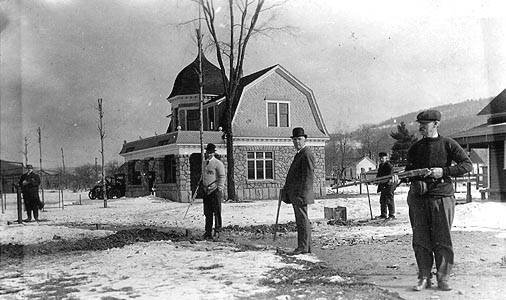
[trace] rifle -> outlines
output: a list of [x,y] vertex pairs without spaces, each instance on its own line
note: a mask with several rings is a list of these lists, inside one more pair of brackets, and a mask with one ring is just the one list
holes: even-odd
[[338,190],[337,189],[339,188],[352,186],[360,184],[364,184],[375,183],[385,182],[391,179],[393,175],[397,175],[400,179],[416,177],[425,177],[431,174],[431,173],[430,169],[426,168],[421,168],[423,169],[418,169],[396,173],[371,179],[361,180],[357,180],[353,182],[344,184],[342,185],[334,185],[330,188]]

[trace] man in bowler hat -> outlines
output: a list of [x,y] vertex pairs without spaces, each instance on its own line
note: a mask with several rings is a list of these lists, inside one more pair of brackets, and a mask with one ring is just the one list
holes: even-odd
[[26,222],[32,222],[32,211],[34,220],[39,222],[38,215],[39,217],[38,210],[43,208],[43,203],[41,203],[38,192],[39,192],[39,186],[41,182],[40,177],[33,170],[33,166],[28,164],[26,167],[28,171],[20,177],[19,184],[22,194],[27,214]]
[[[449,283],[449,277],[454,261],[454,255],[450,233],[455,209],[455,201],[452,177],[464,175],[472,170],[472,162],[460,145],[452,139],[439,135],[438,130],[441,118],[440,112],[436,110],[427,110],[417,114],[417,120],[422,138],[412,145],[408,150],[406,171],[415,169],[428,168],[431,172],[428,176],[419,178],[411,178],[410,188],[407,199],[409,210],[409,216],[413,234],[413,239],[412,243],[418,268],[418,283],[412,288],[416,291],[431,287],[431,272],[434,260],[437,271],[437,286],[440,290],[447,291],[451,290]],[[393,176],[394,183],[398,182],[398,176]]]
[[221,211],[221,204],[225,183],[225,177],[226,179],[224,164],[215,157],[216,146],[210,142],[206,147],[205,158],[206,159],[205,164],[204,173],[202,176],[202,181],[204,193],[203,201],[205,220],[205,230],[204,239],[212,239],[213,216],[215,223],[215,231],[214,236],[218,239],[220,230],[222,226]]
[[308,216],[308,211],[307,206],[314,203],[314,196],[313,187],[315,159],[311,151],[306,145],[307,136],[304,132],[304,129],[300,127],[294,127],[291,138],[297,152],[291,164],[287,175],[285,184],[282,190],[285,194],[285,201],[292,204],[294,211],[297,228],[297,236],[298,245],[296,249],[288,254],[296,255],[311,252],[311,225]]

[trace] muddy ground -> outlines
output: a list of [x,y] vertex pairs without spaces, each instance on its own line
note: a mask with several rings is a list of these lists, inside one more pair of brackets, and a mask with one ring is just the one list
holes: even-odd
[[[355,276],[349,276],[344,280],[340,279],[341,271],[333,267],[332,263],[299,260],[280,251],[279,254],[283,261],[288,263],[297,261],[297,264],[305,266],[305,270],[288,267],[272,271],[260,284],[274,288],[271,292],[257,294],[247,299],[397,299],[401,299],[396,292],[392,292],[362,280],[357,280]],[[0,269],[10,265],[22,265],[24,258],[31,256],[58,255],[75,251],[97,251],[123,246],[140,242],[163,240],[171,240],[175,243],[185,241],[196,242],[201,240],[199,233],[182,229],[152,228],[108,228],[118,230],[117,233],[105,237],[92,239],[88,238],[68,241],[56,236],[49,242],[25,246],[12,244],[0,245]],[[292,244],[296,224],[291,223],[278,225],[279,236],[276,243],[272,243],[273,226],[264,225],[240,227],[236,226],[225,227],[221,237],[214,242],[218,243],[230,243],[239,246],[240,250],[252,250],[263,251],[267,249],[281,248],[286,249]],[[33,299],[45,299],[49,293],[56,299],[64,299],[73,291],[72,286],[77,283],[61,282],[54,282],[49,285],[40,287],[41,293],[33,295]],[[0,296],[13,296],[18,291],[14,289],[8,289],[0,287]],[[337,276],[338,281],[328,281],[333,276]],[[85,227],[84,223],[80,225],[72,224],[76,226]]]
[[[503,284],[506,277],[505,240],[487,232],[453,232],[456,256],[456,263],[452,275],[453,291],[443,292],[433,289],[417,293],[410,291],[411,286],[416,280],[416,267],[411,246],[411,235],[390,236],[383,239],[359,240],[353,238],[343,239],[328,248],[328,241],[316,237],[313,241],[313,253],[323,262],[298,261],[306,266],[306,270],[287,268],[276,270],[260,283],[275,289],[267,294],[258,294],[247,299],[286,299],[293,298],[320,299],[450,299],[458,298],[477,299],[501,299],[506,291]],[[123,246],[134,243],[160,240],[185,241],[195,242],[201,240],[200,233],[178,228],[117,228],[106,228],[117,230],[115,234],[101,238],[67,241],[56,236],[49,242],[32,245],[0,245],[0,265],[21,263],[24,256],[37,256],[76,251],[96,251]],[[215,243],[230,243],[238,245],[243,250],[287,249],[295,247],[296,242],[295,223],[279,224],[277,239],[273,241],[273,225],[235,226],[225,227],[221,236]],[[351,226],[362,226],[361,222],[345,222],[335,224],[337,230],[343,230]],[[339,275],[348,279],[342,282],[329,282],[327,278],[334,275]],[[55,283],[55,288],[60,291],[61,298],[65,298],[65,293],[70,291]],[[283,260],[288,262],[298,259],[279,252]],[[3,290],[0,286],[0,296],[14,291]],[[395,222],[378,224],[378,226],[387,226]],[[72,225],[86,227],[85,223]]]

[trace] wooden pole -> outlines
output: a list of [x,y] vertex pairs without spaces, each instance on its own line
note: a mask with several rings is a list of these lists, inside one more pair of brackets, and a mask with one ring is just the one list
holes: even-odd
[[63,147],[61,147],[62,162],[63,172],[63,178],[64,188],[67,188],[67,184],[66,175],[65,165],[64,152]]
[[104,208],[107,208],[107,193],[105,176],[104,161],[104,141],[105,133],[103,127],[103,115],[102,98],[98,99],[99,121],[99,127],[98,127],[100,135],[101,147],[100,154],[101,152],[101,165],[102,163],[101,170],[102,180],[103,190]]
[[24,150],[25,148],[24,152],[25,162],[25,167],[28,163],[28,140],[26,136],[24,139]]
[[[38,133],[39,151],[40,162],[39,160],[40,166],[40,175],[41,185],[40,183],[41,193],[42,203],[45,203],[44,194],[44,185],[43,174],[42,159],[42,155],[41,136],[41,129],[39,126],[37,131]],[[44,212],[44,209],[43,210]]]
[[373,216],[371,204],[370,195],[369,190],[367,182],[365,185],[366,187],[368,199],[370,214],[371,220],[375,219],[373,217]]
[[199,81],[199,108],[200,126],[199,130],[200,134],[201,161],[201,178],[205,171],[205,159],[204,150],[203,133],[204,129],[203,122],[203,107],[204,103],[203,90],[203,81],[202,58],[202,38],[203,36],[201,30],[201,10],[199,4],[199,26],[196,32],[197,33],[198,49],[199,71],[198,69]]

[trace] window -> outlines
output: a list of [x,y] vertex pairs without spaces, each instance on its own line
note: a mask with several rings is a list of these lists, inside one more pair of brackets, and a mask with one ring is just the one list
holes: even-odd
[[141,175],[140,171],[136,171],[136,163],[137,161],[133,160],[135,161],[129,161],[128,164],[128,180],[131,185],[140,185],[141,183]]
[[187,110],[186,113],[187,113],[186,117],[187,125],[187,130],[199,130],[200,118],[199,110]]
[[166,183],[176,183],[176,160],[175,155],[166,155],[164,159],[164,173],[163,182]]
[[267,104],[267,115],[268,127],[289,127],[289,102],[273,102],[269,101]]
[[209,130],[214,130],[215,126],[215,119],[214,112],[215,110],[213,106],[212,106],[207,109],[207,116],[209,127],[208,125]]
[[273,152],[247,152],[248,180],[258,180],[273,179]]

